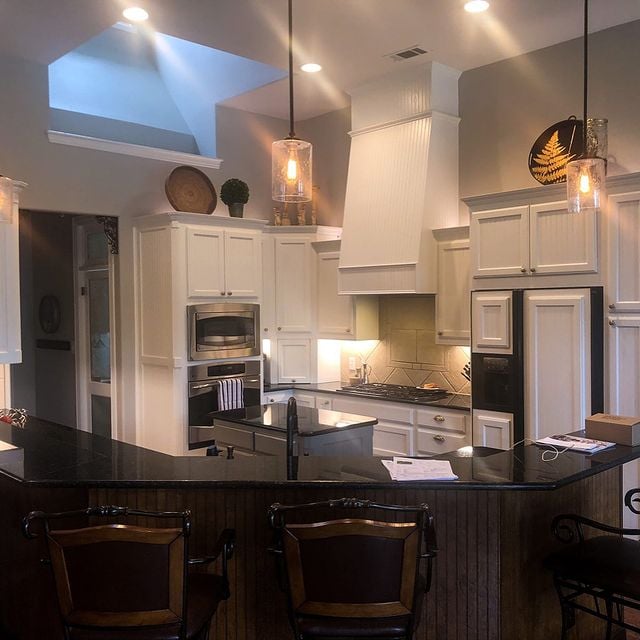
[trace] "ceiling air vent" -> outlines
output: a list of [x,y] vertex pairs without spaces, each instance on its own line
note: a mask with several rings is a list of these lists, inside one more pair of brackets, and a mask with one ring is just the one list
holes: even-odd
[[391,53],[384,56],[396,62],[397,62],[413,58],[427,53],[427,50],[418,45],[413,45],[412,47]]

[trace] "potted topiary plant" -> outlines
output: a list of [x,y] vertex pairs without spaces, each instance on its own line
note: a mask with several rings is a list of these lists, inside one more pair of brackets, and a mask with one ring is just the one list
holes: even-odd
[[243,217],[243,208],[249,198],[249,189],[247,184],[241,180],[236,178],[232,178],[225,181],[221,188],[220,195],[222,202],[228,206],[230,216],[235,217]]

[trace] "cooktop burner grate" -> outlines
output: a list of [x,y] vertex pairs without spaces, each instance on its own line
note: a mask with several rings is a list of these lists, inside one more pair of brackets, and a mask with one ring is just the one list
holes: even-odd
[[424,401],[437,400],[445,397],[450,394],[446,390],[438,388],[434,389],[413,387],[409,386],[378,383],[370,383],[344,387],[338,391],[346,393],[382,397],[392,399],[420,401]]

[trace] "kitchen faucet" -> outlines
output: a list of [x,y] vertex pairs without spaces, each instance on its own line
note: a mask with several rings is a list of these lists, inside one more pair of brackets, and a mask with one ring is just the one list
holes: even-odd
[[286,444],[287,466],[287,479],[294,479],[295,472],[294,453],[294,435],[298,429],[297,404],[295,398],[290,397],[287,404],[286,427]]

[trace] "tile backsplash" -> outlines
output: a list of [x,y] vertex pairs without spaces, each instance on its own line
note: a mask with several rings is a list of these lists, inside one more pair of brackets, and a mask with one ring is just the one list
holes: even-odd
[[354,357],[356,368],[364,362],[371,366],[370,382],[378,382],[414,386],[429,382],[452,391],[470,394],[470,384],[460,372],[469,360],[469,347],[436,345],[435,340],[435,296],[380,296],[380,341],[345,343],[341,350],[341,381],[346,384],[355,373],[349,366],[349,359]]

